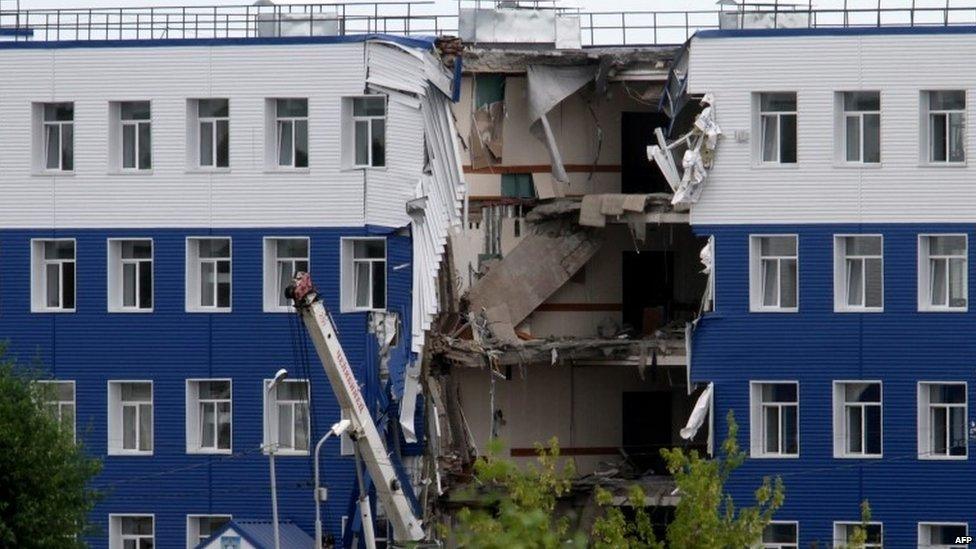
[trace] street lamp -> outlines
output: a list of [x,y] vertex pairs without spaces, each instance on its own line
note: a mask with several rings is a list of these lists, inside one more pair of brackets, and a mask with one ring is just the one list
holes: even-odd
[[332,425],[328,432],[319,440],[315,448],[314,471],[315,525],[315,538],[316,542],[315,549],[321,549],[322,545],[322,528],[320,508],[321,501],[326,499],[322,493],[324,489],[320,487],[319,460],[319,455],[321,448],[326,440],[331,436],[340,437],[351,425],[350,419],[341,419],[340,421]]
[[[273,526],[275,549],[280,549],[280,537],[276,488],[275,465],[275,454],[277,442],[273,440],[273,435],[269,421],[271,415],[270,410],[265,415],[265,430],[268,434],[269,440],[270,477],[272,500]],[[270,403],[271,392],[275,389],[277,385],[287,377],[288,373],[286,369],[283,368],[278,370],[273,379],[266,389],[265,401]]]

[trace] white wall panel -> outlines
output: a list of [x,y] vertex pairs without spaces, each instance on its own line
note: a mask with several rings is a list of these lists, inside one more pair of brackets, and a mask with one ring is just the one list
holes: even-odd
[[[376,177],[377,184],[388,187],[366,194],[362,171],[340,169],[340,98],[365,91],[365,43],[343,44],[267,45],[44,49],[5,49],[0,52],[0,213],[0,227],[17,227],[318,226],[354,226],[366,223],[364,197],[368,194],[389,201],[413,194],[422,160],[421,115],[396,108],[390,116],[406,115],[410,120],[390,120],[387,177]],[[152,101],[153,173],[127,176],[111,173],[108,166],[109,101],[141,99]],[[31,174],[31,101],[73,101],[75,105],[75,173],[58,177]],[[307,97],[309,102],[310,169],[294,172],[276,171],[265,166],[265,99],[279,97]],[[188,98],[226,97],[230,100],[231,167],[226,173],[206,173],[187,165],[186,112]],[[402,225],[407,222],[402,203],[384,205],[376,221]],[[424,74],[411,74],[420,83]]]
[[[691,212],[692,224],[731,223],[908,222],[934,221],[963,222],[976,220],[976,131],[973,114],[976,109],[976,42],[971,34],[933,34],[700,38],[693,41],[691,53],[690,86],[691,93],[714,93],[719,123],[725,132],[703,197]],[[968,167],[926,166],[919,161],[919,92],[932,89],[968,89],[967,140]],[[798,96],[798,165],[791,167],[755,167],[750,142],[736,142],[735,131],[752,132],[751,93],[760,91],[796,91]],[[882,165],[860,168],[840,165],[834,159],[834,92],[860,89],[881,91]]]

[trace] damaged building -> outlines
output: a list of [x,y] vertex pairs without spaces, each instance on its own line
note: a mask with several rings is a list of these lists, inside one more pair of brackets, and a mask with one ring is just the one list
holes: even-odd
[[[698,316],[707,285],[699,253],[707,241],[693,235],[688,222],[688,204],[674,199],[681,180],[667,177],[649,158],[649,147],[663,144],[664,137],[691,125],[686,112],[674,120],[661,105],[669,102],[665,89],[676,59],[684,54],[680,47],[580,47],[579,41],[566,40],[564,29],[575,21],[554,11],[500,10],[461,11],[461,41],[454,52],[463,67],[459,101],[453,106],[467,191],[463,226],[449,233],[447,263],[441,271],[442,309],[429,344],[429,387],[441,437],[437,448],[444,487],[465,486],[473,459],[495,437],[503,442],[506,456],[523,463],[536,457],[535,444],[557,437],[563,458],[573,461],[583,499],[595,483],[611,487],[641,480],[647,489],[649,505],[668,507],[675,502],[659,450],[676,446],[705,449],[706,429],[689,442],[679,435],[699,393],[688,385],[685,327]],[[689,146],[685,142],[672,152],[679,156]],[[523,36],[548,37],[526,44]]]

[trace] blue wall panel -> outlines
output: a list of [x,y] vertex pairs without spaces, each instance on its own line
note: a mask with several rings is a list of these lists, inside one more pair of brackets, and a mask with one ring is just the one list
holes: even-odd
[[[781,475],[786,487],[786,501],[776,520],[798,520],[801,545],[818,540],[822,546],[831,540],[833,521],[858,521],[860,501],[869,499],[875,520],[883,523],[886,547],[915,547],[918,522],[967,522],[975,528],[976,504],[966,495],[976,490],[975,453],[970,443],[970,458],[962,461],[917,459],[917,382],[922,381],[967,381],[972,401],[976,367],[976,306],[963,313],[917,311],[917,242],[919,233],[967,233],[970,245],[969,281],[976,284],[972,249],[976,241],[976,228],[970,225],[950,224],[841,224],[790,226],[695,226],[698,235],[715,235],[716,309],[706,315],[694,333],[691,376],[694,382],[715,382],[715,441],[720,442],[726,435],[725,414],[732,409],[740,426],[739,443],[749,449],[749,380],[794,380],[799,382],[799,459],[748,459],[729,485],[739,504],[753,503],[753,493],[764,475]],[[883,459],[834,459],[832,441],[832,381],[862,379],[883,381]],[[833,234],[883,234],[884,270],[884,313],[834,313],[833,308]],[[799,234],[799,313],[749,313],[749,234]],[[976,418],[970,405],[969,420]]]
[[[262,440],[262,379],[271,378],[278,368],[287,367],[292,378],[305,377],[302,354],[295,344],[304,329],[294,314],[262,312],[262,239],[267,236],[310,236],[312,275],[335,319],[341,340],[361,383],[368,365],[375,366],[375,336],[368,334],[366,313],[339,314],[339,273],[340,237],[366,235],[366,229],[278,228],[274,229],[102,230],[0,230],[0,338],[9,342],[8,352],[24,362],[35,361],[59,379],[76,380],[78,436],[90,452],[104,459],[104,470],[94,483],[109,496],[92,513],[103,534],[90,540],[93,548],[107,547],[108,513],[153,513],[156,519],[156,542],[159,547],[184,547],[187,514],[231,514],[236,518],[271,518],[268,458],[258,450]],[[210,377],[233,379],[233,456],[188,455],[185,451],[185,379]],[[154,242],[155,310],[150,315],[106,312],[106,238],[150,237]],[[185,313],[184,285],[186,236],[230,236],[233,238],[232,313]],[[106,456],[107,382],[114,379],[150,380],[154,382],[154,455],[145,457]],[[30,313],[30,238],[77,238],[77,313]],[[313,533],[312,457],[279,456],[277,462],[280,515]],[[401,356],[409,356],[411,291],[411,242],[408,236],[388,235],[388,305],[402,318]],[[352,458],[339,456],[339,441],[334,439],[325,444],[322,464],[329,500],[323,511],[325,529],[337,537],[355,479]],[[304,337],[312,395],[312,445],[339,417],[338,405],[312,346]],[[390,364],[393,369],[403,368],[403,360]],[[394,371],[391,377],[402,380],[402,371]]]

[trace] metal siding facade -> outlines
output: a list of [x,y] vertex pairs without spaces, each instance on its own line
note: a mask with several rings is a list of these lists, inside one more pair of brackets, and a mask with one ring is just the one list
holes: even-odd
[[[917,312],[917,237],[927,233],[967,233],[970,241],[969,281],[976,280],[972,248],[976,231],[968,224],[846,224],[790,225],[707,225],[694,227],[699,235],[715,235],[716,310],[704,317],[693,334],[692,381],[715,383],[715,440],[720,443],[726,435],[725,413],[733,409],[739,426],[739,445],[748,452],[750,427],[749,380],[799,381],[799,459],[749,459],[731,479],[730,488],[738,505],[749,505],[764,475],[783,477],[787,499],[775,520],[798,520],[801,547],[816,541],[830,546],[833,521],[859,521],[859,503],[869,499],[873,521],[883,522],[885,546],[915,547],[918,522],[969,522],[972,531],[976,507],[963,495],[976,489],[976,475],[972,475],[972,462],[976,457],[970,438],[970,459],[955,461],[917,459],[917,381],[967,381],[970,403],[976,384],[972,357],[976,354],[976,341],[967,336],[976,321],[976,306],[963,313]],[[882,234],[884,238],[884,313],[835,313],[833,299],[833,234]],[[883,459],[834,459],[832,441],[832,384],[834,380],[883,380]],[[799,234],[799,313],[749,313],[749,234]],[[976,419],[971,403],[968,420]]]
[[[155,513],[158,547],[183,547],[187,514],[231,514],[238,519],[271,517],[267,457],[258,450],[262,440],[262,379],[272,377],[278,368],[287,367],[291,378],[305,377],[293,343],[302,329],[293,315],[262,313],[262,238],[277,235],[308,235],[311,240],[311,271],[335,318],[342,342],[360,380],[364,379],[369,354],[375,354],[375,338],[366,332],[366,313],[338,314],[340,237],[366,234],[365,229],[292,227],[287,229],[197,229],[68,230],[0,230],[0,334],[10,343],[9,352],[26,364],[35,359],[58,379],[76,380],[78,437],[92,453],[103,457],[104,469],[94,484],[110,490],[107,499],[95,509],[91,518],[107,532],[108,513]],[[233,244],[232,313],[184,313],[184,260],[186,236],[229,235]],[[190,455],[185,452],[185,382],[186,378],[231,378],[233,382],[233,456]],[[154,242],[155,311],[150,314],[106,313],[106,238],[151,237]],[[106,456],[107,382],[114,379],[154,381],[154,455],[144,457]],[[30,239],[52,236],[77,238],[77,313],[29,313]],[[277,457],[280,515],[313,532],[312,457]],[[322,472],[330,497],[323,509],[325,529],[337,536],[355,481],[352,457],[339,457],[339,442],[331,439],[323,449]],[[393,269],[394,263],[410,262],[411,242],[408,236],[388,236],[389,307],[401,313],[405,334],[410,334],[411,269]],[[339,418],[338,405],[312,346],[308,344],[313,434],[311,445]],[[107,547],[107,536],[91,538],[92,547]],[[408,337],[401,337],[401,347],[410,345]]]
[[[972,157],[968,167],[926,166],[919,161],[919,100],[922,89],[969,89],[966,131],[969,157],[976,151],[976,123],[972,123],[976,102],[976,45],[972,33],[958,34],[933,32],[925,34],[816,34],[692,39],[689,84],[691,93],[714,93],[719,124],[725,132],[703,196],[691,213],[692,224],[802,223],[970,222],[976,219],[976,187],[972,183]],[[855,90],[881,91],[881,167],[860,168],[842,166],[834,161],[834,92]],[[760,137],[753,131],[751,93],[763,91],[796,91],[798,95],[798,164],[794,167],[753,167],[752,145]],[[736,142],[736,131],[752,132],[747,142]]]

